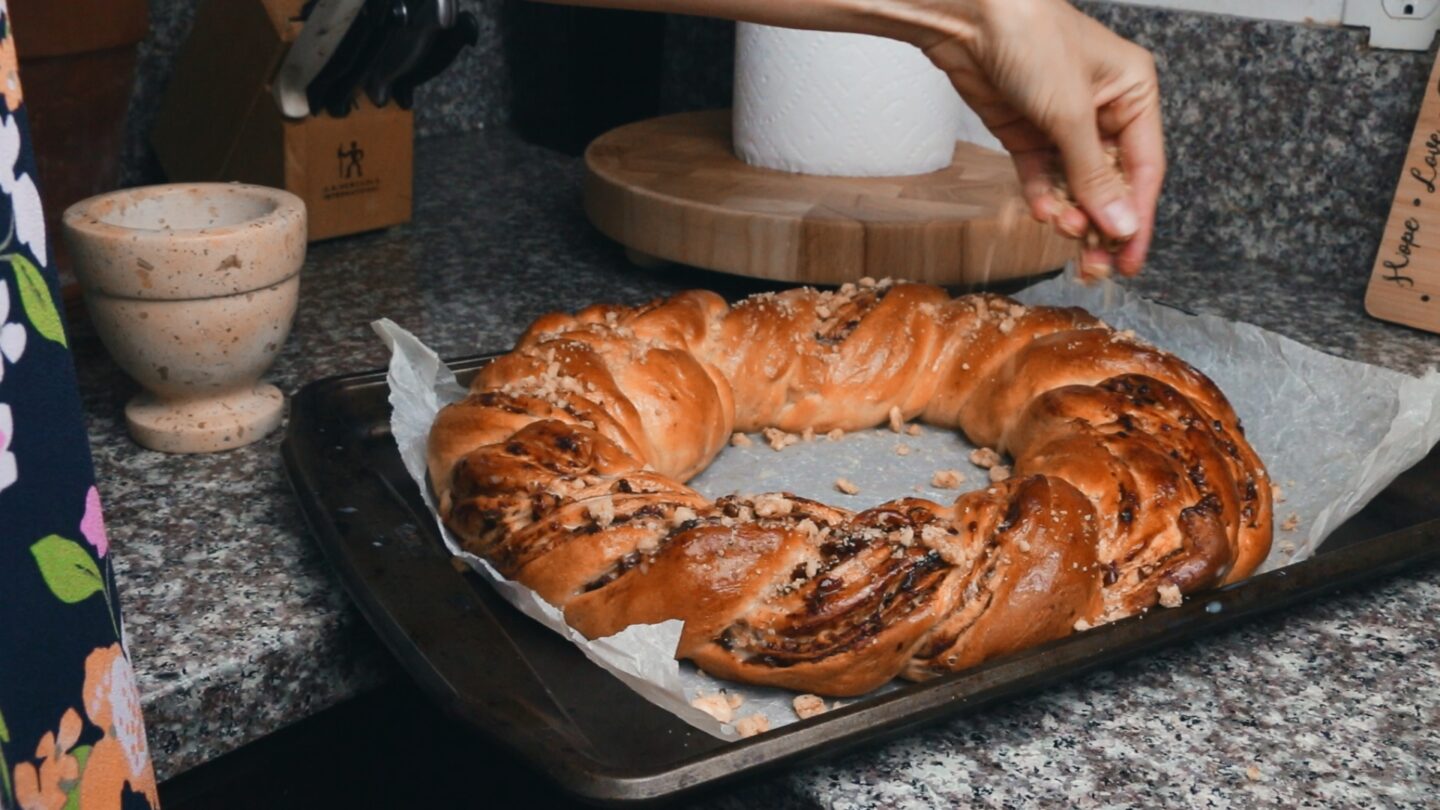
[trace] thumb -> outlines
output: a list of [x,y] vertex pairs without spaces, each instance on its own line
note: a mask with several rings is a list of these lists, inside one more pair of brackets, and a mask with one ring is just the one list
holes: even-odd
[[1100,140],[1094,110],[1089,110],[1088,115],[1078,116],[1061,124],[1051,136],[1059,148],[1070,192],[1092,221],[1109,238],[1124,240],[1134,236],[1139,230],[1139,217],[1120,169],[1110,158]]

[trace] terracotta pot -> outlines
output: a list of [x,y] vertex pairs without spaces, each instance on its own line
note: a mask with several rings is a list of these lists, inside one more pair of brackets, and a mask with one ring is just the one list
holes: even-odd
[[280,424],[284,397],[275,386],[260,382],[287,336],[296,309],[300,270],[306,251],[306,212],[302,200],[289,192],[258,186],[210,183],[145,187],[114,192],[77,203],[64,213],[64,230],[92,322],[114,360],[145,389],[126,405],[126,422],[135,441],[151,449],[180,453],[207,452],[238,447],[260,439]]
[[[55,234],[61,212],[74,202],[114,188],[119,180],[121,149],[135,74],[136,46],[149,32],[146,0],[8,0],[37,164],[47,231]],[[52,253],[54,263],[68,281],[68,255],[62,242]]]

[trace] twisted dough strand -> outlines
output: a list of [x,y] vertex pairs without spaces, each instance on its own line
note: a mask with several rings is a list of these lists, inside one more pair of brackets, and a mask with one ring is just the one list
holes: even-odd
[[[483,368],[466,399],[442,410],[431,432],[428,465],[443,517],[465,546],[564,611],[568,623],[592,639],[632,625],[679,618],[686,622],[677,654],[722,677],[831,695],[861,694],[896,676],[923,679],[1150,608],[1158,601],[1248,576],[1269,552],[1272,512],[1270,483],[1227,400],[1211,381],[1182,361],[1073,308],[1026,307],[993,294],[952,298],[935,287],[881,282],[826,292],[805,289],[751,297],[731,306],[710,292],[692,291],[636,308],[593,306],[575,315],[548,314],[530,327],[514,351]],[[885,422],[891,409],[1012,454],[1015,476],[946,505],[908,497],[856,513],[781,493],[708,500],[682,484],[711,462],[733,431],[861,429]]]

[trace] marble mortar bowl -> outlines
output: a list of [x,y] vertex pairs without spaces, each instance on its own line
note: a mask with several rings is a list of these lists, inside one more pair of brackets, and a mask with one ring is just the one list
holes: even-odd
[[277,387],[260,381],[286,339],[296,309],[300,271],[307,245],[306,210],[301,198],[282,190],[243,184],[203,183],[145,187],[112,192],[76,203],[64,213],[63,226],[90,317],[113,359],[144,389],[125,406],[126,422],[135,441],[148,448],[173,453],[211,452],[243,446],[263,438],[281,422],[285,399]]

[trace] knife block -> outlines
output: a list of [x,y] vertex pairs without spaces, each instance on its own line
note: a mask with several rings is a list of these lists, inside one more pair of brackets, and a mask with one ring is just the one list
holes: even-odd
[[199,7],[192,32],[179,53],[150,139],[169,181],[235,181],[283,188],[303,198],[309,213],[309,237],[312,241],[406,223],[412,218],[413,114],[393,104],[378,109],[361,94],[358,108],[342,119],[325,113],[298,120],[284,118],[271,94],[271,81],[304,23],[297,18],[305,0],[208,0]]

